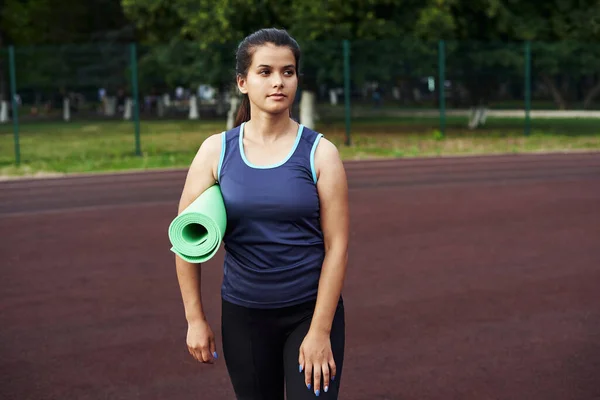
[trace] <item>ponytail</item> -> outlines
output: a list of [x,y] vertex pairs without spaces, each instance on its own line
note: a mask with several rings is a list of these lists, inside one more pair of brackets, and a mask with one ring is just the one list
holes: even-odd
[[235,127],[240,126],[241,124],[250,120],[251,114],[249,98],[247,94],[243,94],[242,99],[234,124]]

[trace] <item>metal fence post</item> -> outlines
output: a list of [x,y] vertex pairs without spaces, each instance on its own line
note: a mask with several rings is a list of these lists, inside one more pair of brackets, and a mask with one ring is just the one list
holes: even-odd
[[17,94],[16,85],[16,78],[15,57],[14,46],[10,45],[8,49],[9,55],[9,71],[10,77],[11,95],[12,113],[13,123],[14,141],[15,159],[16,165],[20,165],[20,148],[19,133],[18,110]]
[[344,84],[345,106],[345,116],[346,138],[346,145],[349,146],[351,145],[351,118],[350,81],[350,44],[348,40],[344,40],[343,43],[344,67]]
[[525,45],[525,128],[525,136],[529,136],[531,129],[531,121],[530,117],[531,103],[531,42],[526,40]]
[[133,102],[134,119],[135,135],[135,152],[137,156],[141,156],[140,122],[139,115],[139,100],[138,85],[137,56],[137,52],[136,43],[131,43],[130,47],[131,67],[132,92]]
[[443,137],[445,136],[446,122],[445,97],[445,58],[445,44],[444,40],[440,40],[438,44],[438,59],[439,81],[439,95],[440,131]]

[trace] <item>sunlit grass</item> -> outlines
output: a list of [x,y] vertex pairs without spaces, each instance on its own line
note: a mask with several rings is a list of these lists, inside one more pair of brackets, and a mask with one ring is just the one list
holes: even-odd
[[[27,175],[55,173],[69,173],[187,167],[201,144],[209,135],[225,130],[224,122],[186,121],[141,121],[141,142],[142,156],[136,156],[133,122],[78,122],[32,123],[22,124],[19,131],[21,158],[20,166],[15,166],[15,157],[12,124],[0,125],[0,175]],[[537,120],[532,122],[532,130],[529,136],[523,135],[523,121],[513,120],[490,119],[483,129],[468,130],[464,119],[447,119],[447,135],[443,138],[438,131],[440,122],[436,119],[410,118],[377,118],[352,120],[351,146],[345,146],[345,126],[343,121],[321,123],[315,128],[338,146],[343,159],[363,159],[389,157],[412,157],[580,151],[600,150],[600,120]]]

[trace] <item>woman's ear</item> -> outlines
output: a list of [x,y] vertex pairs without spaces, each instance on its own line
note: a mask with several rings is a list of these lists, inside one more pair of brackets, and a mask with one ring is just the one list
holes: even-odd
[[241,76],[239,74],[236,78],[238,88],[242,94],[247,94],[248,92],[247,88],[246,87],[246,80]]

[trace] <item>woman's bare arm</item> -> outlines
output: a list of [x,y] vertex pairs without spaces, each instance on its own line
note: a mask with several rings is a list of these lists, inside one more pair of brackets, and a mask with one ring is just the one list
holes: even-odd
[[322,139],[319,144],[315,153],[315,163],[318,173],[318,181],[317,186],[320,200],[321,212],[321,221],[325,245],[325,257],[322,268],[317,303],[311,326],[314,329],[329,333],[340,295],[342,290],[346,272],[349,232],[349,213],[347,180],[344,167],[336,147],[326,139]]
[[[206,322],[206,317],[203,309],[201,297],[201,265],[187,262],[176,255],[175,260],[177,277],[182,297],[186,319],[188,323],[188,349],[195,358],[202,362],[211,362],[214,350],[214,338]],[[221,135],[213,135],[205,140],[198,151],[190,166],[178,206],[178,215],[184,210],[199,196],[207,189],[216,183],[218,162],[221,150]]]
[[321,223],[323,231],[325,248],[325,254],[320,277],[316,304],[309,331],[301,345],[298,359],[301,371],[304,370],[306,386],[313,384],[312,389],[317,394],[321,389],[321,377],[326,392],[331,379],[335,377],[337,370],[331,347],[330,336],[334,317],[341,293],[346,273],[349,231],[348,192],[345,170],[336,147],[329,141],[321,139],[315,154],[315,163],[318,179],[317,186],[321,210]]

